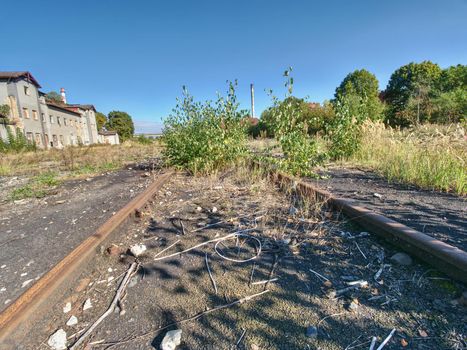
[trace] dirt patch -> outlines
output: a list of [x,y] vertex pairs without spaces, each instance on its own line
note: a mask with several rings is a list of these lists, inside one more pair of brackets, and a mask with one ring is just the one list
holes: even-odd
[[[378,345],[395,328],[394,335],[384,349],[399,349],[405,346],[411,349],[460,349],[465,347],[466,311],[458,302],[463,286],[451,281],[415,261],[409,266],[396,265],[390,259],[396,250],[370,234],[362,234],[358,228],[348,226],[338,217],[316,206],[280,192],[264,179],[252,179],[251,174],[234,172],[217,178],[194,178],[181,175],[175,176],[159,193],[153,206],[145,212],[140,222],[129,224],[123,229],[121,237],[110,242],[124,251],[135,244],[145,244],[148,250],[137,259],[141,265],[137,275],[132,277],[121,306],[103,322],[87,341],[91,349],[158,349],[166,330],[179,328],[183,330],[181,349],[368,349],[372,336],[377,337]],[[101,251],[81,275],[81,282],[65,291],[62,302],[54,306],[42,322],[37,323],[32,337],[25,340],[24,349],[47,349],[43,342],[58,328],[66,329],[70,344],[107,309],[123,276],[134,258],[127,254],[109,255],[103,246]],[[217,246],[221,256],[216,252],[212,243],[181,255],[158,261],[153,260],[157,254],[179,240],[177,244],[157,257],[166,256],[207,241],[241,231],[260,240],[263,249],[258,258],[244,263],[230,261],[251,258],[257,254],[259,247],[255,240],[247,237],[225,240]],[[210,312],[196,320],[158,331],[162,327],[266,290],[270,291],[236,306]],[[336,298],[333,293],[360,279],[369,283],[362,288],[349,290]],[[75,326],[64,326],[71,314],[77,316],[79,321]],[[217,294],[206,266],[206,255],[218,290]],[[72,311],[64,314],[62,309],[66,301],[72,301]],[[93,307],[83,312],[82,307],[87,299],[91,300]]]

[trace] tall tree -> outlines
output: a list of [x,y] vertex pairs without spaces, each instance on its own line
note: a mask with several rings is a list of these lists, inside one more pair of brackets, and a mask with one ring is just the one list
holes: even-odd
[[399,68],[392,74],[385,92],[385,100],[388,104],[387,115],[389,123],[393,125],[407,126],[411,124],[416,124],[430,119],[433,112],[433,107],[431,99],[436,93],[442,71],[438,65],[429,61],[424,61],[420,63],[410,63]]
[[118,133],[121,140],[124,141],[132,137],[134,133],[134,125],[131,117],[128,113],[121,111],[111,111],[108,115],[108,120],[105,127],[109,130],[115,131]]
[[351,113],[356,113],[357,109],[361,118],[375,120],[380,119],[383,107],[379,97],[379,83],[375,75],[364,69],[360,69],[348,74],[336,89],[334,102],[344,98],[348,101],[352,101],[351,105],[348,106],[352,109]]
[[55,91],[51,91],[46,94],[46,99],[50,100],[51,101],[56,103],[61,104],[63,103],[61,95]]
[[96,119],[97,127],[98,131],[102,130],[105,125],[107,121],[107,116],[104,114],[100,112],[96,112]]

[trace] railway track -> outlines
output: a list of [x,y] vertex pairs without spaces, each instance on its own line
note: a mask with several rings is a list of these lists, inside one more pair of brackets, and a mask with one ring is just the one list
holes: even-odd
[[[131,201],[98,229],[95,233],[84,241],[68,255],[41,278],[6,309],[0,315],[0,344],[6,344],[9,338],[13,336],[19,327],[23,328],[23,332],[34,324],[35,317],[44,312],[49,298],[61,288],[80,267],[91,259],[98,246],[108,239],[116,229],[132,216],[139,216],[144,208],[152,199],[164,183],[173,175],[173,171],[168,171],[157,178],[146,190]],[[354,222],[405,250],[457,280],[467,283],[467,253],[457,248],[432,238],[395,221],[356,205],[351,200],[332,197],[330,193],[319,189],[286,175],[278,173],[272,173],[272,179],[280,185],[292,186],[300,195],[326,203],[335,210],[342,212]]]

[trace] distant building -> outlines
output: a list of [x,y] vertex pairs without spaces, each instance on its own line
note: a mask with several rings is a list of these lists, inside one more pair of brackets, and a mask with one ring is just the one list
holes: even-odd
[[120,144],[119,137],[118,133],[114,131],[101,131],[98,133],[98,137],[99,143],[105,144],[116,145]]
[[20,72],[0,72],[0,105],[6,104],[11,108],[6,123],[0,123],[0,137],[5,139],[7,134],[6,128],[9,127],[14,132],[18,130],[23,133],[30,142],[35,142],[39,148],[61,148],[65,146],[82,144],[87,145],[99,143],[95,114],[96,110],[93,105],[67,104],[65,90],[61,88],[62,103],[52,102],[46,99],[44,93],[39,90],[41,87],[37,80],[27,71]]

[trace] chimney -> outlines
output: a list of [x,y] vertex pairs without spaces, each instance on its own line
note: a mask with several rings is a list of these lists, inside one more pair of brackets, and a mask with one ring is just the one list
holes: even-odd
[[255,118],[255,110],[254,93],[254,84],[250,84],[251,101],[251,117]]
[[60,89],[60,93],[62,98],[62,102],[66,104],[67,103],[66,98],[65,90],[63,87]]

